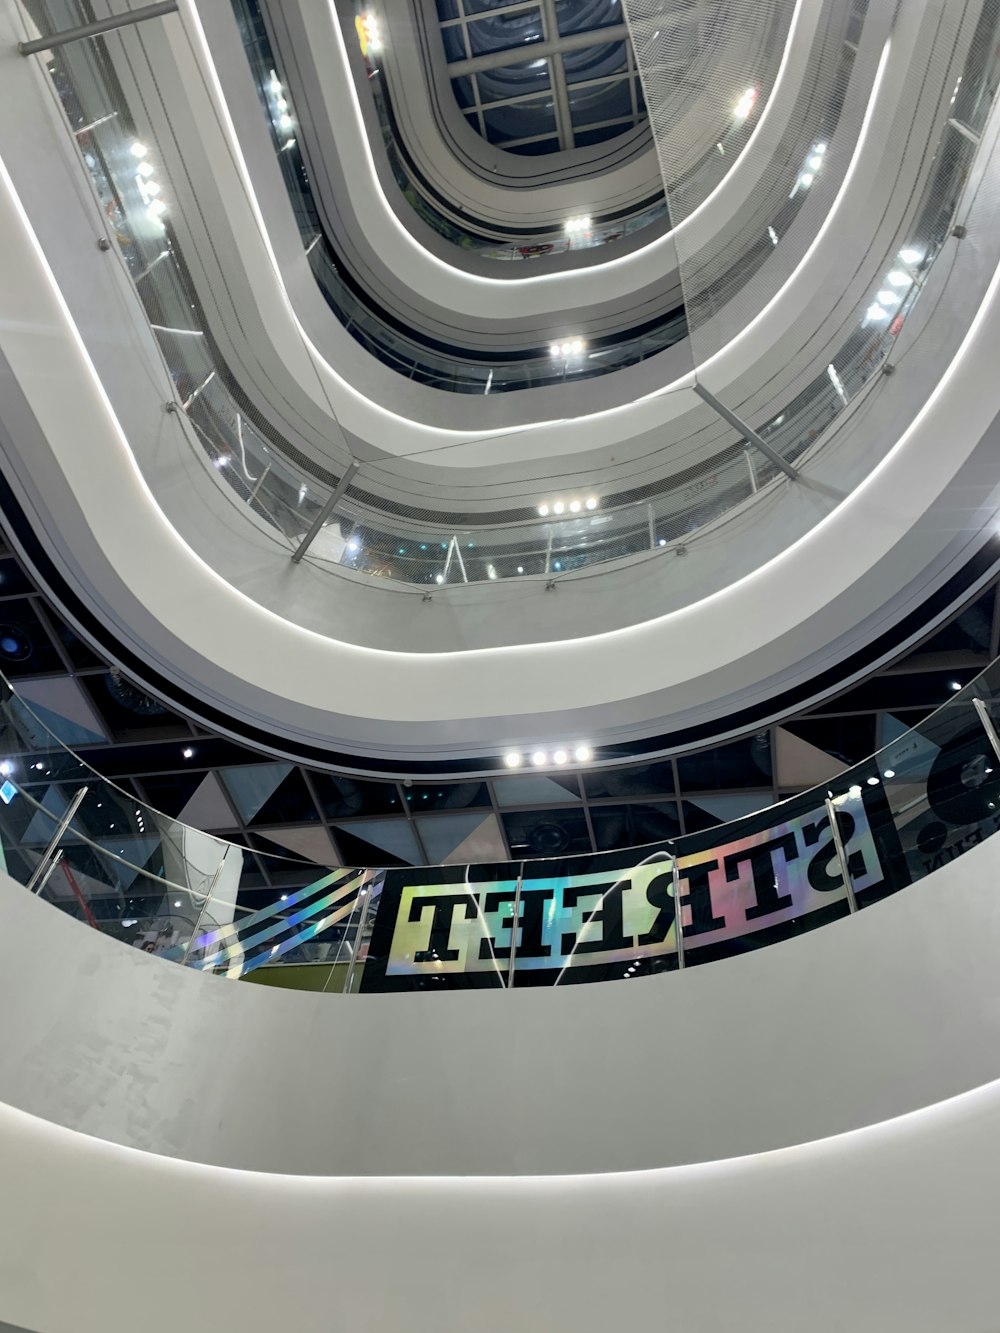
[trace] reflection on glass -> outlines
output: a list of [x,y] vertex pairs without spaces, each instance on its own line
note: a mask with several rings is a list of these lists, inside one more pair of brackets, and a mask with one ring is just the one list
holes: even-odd
[[[655,816],[668,838],[629,849],[572,855],[574,825],[585,825],[586,813],[574,808],[506,812],[506,821],[528,820],[570,842],[567,852],[547,859],[375,870],[325,866],[250,850],[188,827],[128,795],[68,753],[16,696],[0,703],[0,737],[7,752],[0,787],[0,862],[17,881],[82,923],[141,950],[217,976],[322,991],[435,990],[578,984],[691,967],[776,943],[868,907],[968,851],[1000,829],[1000,742],[994,731],[1000,704],[1000,663],[996,663],[919,725],[825,786],[721,827],[680,837],[674,801],[593,806],[597,837],[603,820]],[[441,849],[499,835],[492,812],[474,809],[420,818],[417,827],[430,840],[440,830]],[[25,761],[27,739],[47,739],[48,763],[63,776],[51,782]]]

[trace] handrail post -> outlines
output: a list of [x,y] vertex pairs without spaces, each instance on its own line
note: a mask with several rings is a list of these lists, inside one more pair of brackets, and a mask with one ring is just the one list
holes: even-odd
[[39,881],[33,891],[36,895],[40,896],[43,892],[52,874],[62,860],[64,853],[63,849],[59,848]]
[[[344,994],[353,993],[353,985],[357,962],[358,948],[367,923],[372,896],[371,889],[374,879],[365,881],[358,893],[363,894],[365,899],[360,915],[355,935],[355,943],[348,965],[348,970],[345,982]],[[333,969],[336,965],[336,960],[330,965],[330,973],[323,988],[324,992],[333,974]]]
[[684,941],[679,889],[680,885],[676,855],[671,853],[671,873],[675,918],[675,941],[678,960],[678,970],[683,970],[685,966]]
[[176,12],[179,7],[179,0],[161,0],[141,8],[28,41],[18,43],[19,54],[26,56],[56,48],[73,42],[141,23],[146,20]]
[[[201,929],[209,903],[212,899],[228,853],[224,851],[212,879],[205,892],[204,899],[198,914],[195,924],[181,958],[181,965],[185,967],[195,939]],[[191,892],[189,885],[187,892]]]
[[49,861],[70,824],[75,814],[90,789],[85,785],[77,791],[59,822],[55,831],[33,872],[26,887],[31,892],[40,892],[39,882]]
[[985,701],[978,697],[973,699],[973,704],[997,758],[1000,760],[1000,740],[993,722],[989,714]]
[[506,989],[514,988],[517,948],[517,943],[521,928],[520,917],[520,906],[522,894],[524,863],[520,862],[518,866],[518,872],[512,909],[511,943]]
[[824,802],[831,829],[831,834],[844,883],[850,912],[855,913],[858,909],[850,874],[849,863],[837,820],[837,811],[832,799],[828,798]]
[[265,479],[269,474],[272,468],[272,463],[269,461],[259,476],[247,500],[247,505],[252,505],[256,499]]

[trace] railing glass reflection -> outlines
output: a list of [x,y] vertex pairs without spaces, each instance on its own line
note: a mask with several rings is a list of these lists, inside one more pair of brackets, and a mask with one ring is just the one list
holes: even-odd
[[[551,986],[626,979],[689,968],[768,946],[862,911],[923,878],[1000,829],[1000,667],[999,660],[919,725],[827,784],[730,824],[650,846],[568,858],[462,866],[393,869],[323,867],[238,846],[170,819],[102,778],[65,748],[15,694],[0,705],[0,745],[4,754],[0,792],[0,850],[7,873],[86,925],[170,961],[223,977],[323,991],[396,991]],[[267,861],[269,887],[261,886],[262,861]]]

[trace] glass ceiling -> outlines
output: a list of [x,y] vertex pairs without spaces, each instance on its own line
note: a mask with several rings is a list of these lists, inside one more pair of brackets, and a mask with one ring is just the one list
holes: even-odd
[[490,142],[515,153],[537,155],[601,143],[631,129],[646,119],[645,105],[620,0],[436,0],[441,32],[455,96],[472,128]]

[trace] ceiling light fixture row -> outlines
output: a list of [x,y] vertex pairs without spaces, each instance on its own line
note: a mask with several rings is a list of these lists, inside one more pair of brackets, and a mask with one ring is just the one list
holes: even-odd
[[807,154],[803,168],[797,179],[789,197],[793,198],[802,189],[809,189],[813,183],[817,174],[821,169],[823,165],[828,146],[824,141],[813,145]]
[[542,518],[550,515],[561,516],[566,513],[575,515],[585,510],[592,511],[598,507],[599,503],[597,497],[592,496],[583,500],[575,498],[569,501],[560,500],[539,504],[537,511]]
[[155,176],[155,168],[149,160],[147,147],[139,141],[134,141],[131,145],[130,152],[136,163],[135,185],[144,205],[146,218],[161,232],[165,230],[162,218],[167,211],[166,206],[161,197],[161,187]]
[[901,250],[897,256],[897,264],[887,275],[883,286],[877,293],[875,300],[866,311],[864,324],[873,324],[883,322],[891,317],[895,308],[902,304],[904,294],[917,280],[916,271],[924,260],[924,252],[911,246]]
[[550,344],[550,353],[553,358],[561,357],[566,360],[582,355],[586,348],[586,344],[584,340],[578,337],[571,339],[567,339],[560,342],[554,342]]
[[572,761],[579,764],[584,764],[593,760],[593,748],[585,743],[578,743],[574,746],[559,746],[550,753],[539,748],[526,754],[516,751],[509,751],[504,756],[505,766],[510,769],[516,769],[528,762],[534,767],[555,766],[563,766]]
[[276,73],[272,68],[265,91],[267,96],[272,123],[279,137],[285,136],[282,149],[288,149],[294,145],[295,140],[291,133],[294,128],[294,122],[282,83],[278,78]]

